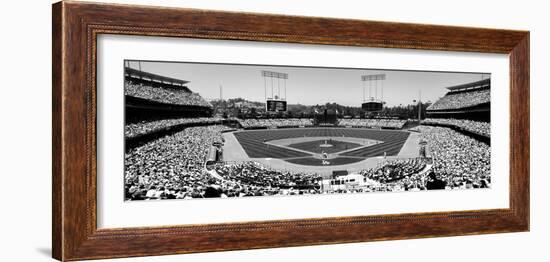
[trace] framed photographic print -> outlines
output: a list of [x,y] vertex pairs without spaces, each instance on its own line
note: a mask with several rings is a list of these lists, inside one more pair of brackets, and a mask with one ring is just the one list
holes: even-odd
[[520,31],[229,12],[73,2],[53,4],[53,257],[61,261],[338,243],[524,231],[529,231],[529,31]]

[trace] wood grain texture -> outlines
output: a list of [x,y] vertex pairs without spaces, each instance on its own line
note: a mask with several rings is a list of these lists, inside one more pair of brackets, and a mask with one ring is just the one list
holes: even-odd
[[62,98],[61,93],[62,83],[61,79],[62,73],[62,36],[61,27],[62,29],[61,5],[54,5],[52,9],[52,62],[52,151],[52,193],[52,256],[59,258],[63,252],[62,249],[62,228],[63,218],[62,209],[63,197],[61,167],[61,142],[62,138],[61,115],[61,102]]
[[[74,260],[183,253],[369,241],[524,231],[529,230],[529,32],[519,31],[351,20],[225,12],[185,9],[72,2],[61,2],[53,5],[52,85],[52,116],[53,228],[52,239],[53,257],[60,260]],[[432,50],[501,53],[510,55],[510,122],[511,128],[510,209],[347,217],[218,224],[190,225],[143,228],[97,229],[96,222],[96,43],[99,34],[117,34],[254,41]]]

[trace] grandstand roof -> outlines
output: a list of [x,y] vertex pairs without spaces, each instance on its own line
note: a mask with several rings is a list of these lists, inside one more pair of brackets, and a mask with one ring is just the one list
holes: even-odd
[[468,89],[472,89],[476,88],[490,85],[490,78],[489,78],[478,81],[464,84],[463,84],[447,87],[448,90],[452,91],[456,91]]
[[169,84],[182,86],[188,83],[189,83],[189,81],[177,79],[169,77],[159,75],[147,72],[134,69],[129,67],[125,67],[125,75],[127,76],[141,78],[145,78],[154,81],[162,83],[167,83]]

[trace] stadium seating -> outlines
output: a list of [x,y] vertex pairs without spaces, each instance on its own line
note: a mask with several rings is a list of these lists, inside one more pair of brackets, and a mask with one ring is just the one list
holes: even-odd
[[306,127],[313,126],[313,120],[311,119],[287,118],[289,119],[240,119],[239,122],[243,128],[263,128],[296,127]]
[[199,196],[207,186],[211,184],[211,178],[204,170],[205,160],[211,145],[222,141],[221,131],[230,129],[224,126],[207,126],[203,127],[189,127],[178,133],[155,140],[131,150],[125,154],[125,169],[126,199],[161,199],[170,194],[185,197]]
[[134,97],[141,98],[163,103],[170,104],[179,105],[198,106],[211,107],[211,104],[208,102],[197,93],[189,92],[182,89],[178,89],[166,88],[151,84],[149,85],[145,83],[137,83],[130,80],[125,80],[125,95]]
[[297,173],[283,172],[267,168],[256,162],[245,162],[243,163],[224,165],[219,165],[216,169],[218,174],[219,174],[226,179],[243,185],[271,188],[291,188],[310,189],[314,190],[318,187],[318,183],[321,178],[319,175],[313,173],[309,174],[305,173]]
[[490,170],[491,166],[490,162],[491,158],[491,153],[490,146],[477,140],[461,134],[449,128],[441,127],[423,126],[419,126],[418,129],[421,133],[421,139],[427,141],[428,153],[434,158],[434,164],[432,168],[433,173],[444,181],[449,189],[460,188],[473,188],[488,187],[491,181]]
[[389,119],[340,119],[338,123],[339,126],[347,126],[365,128],[382,128],[401,129],[406,124],[407,120]]
[[490,89],[479,89],[477,90],[468,91],[452,92],[448,93],[433,104],[428,107],[427,110],[444,110],[465,108],[475,106],[481,104],[490,102]]
[[486,122],[475,121],[469,120],[454,119],[432,118],[427,118],[422,121],[422,124],[437,125],[442,125],[453,126],[472,132],[486,136],[490,137],[490,127],[491,129],[490,123]]
[[370,179],[386,184],[393,182],[398,181],[406,177],[416,174],[421,171],[426,167],[426,161],[421,158],[411,158],[402,160],[403,159],[390,160],[380,165],[376,168],[361,171],[361,174]]
[[124,131],[126,139],[131,138],[150,133],[160,130],[183,124],[216,124],[222,122],[223,118],[212,117],[210,118],[203,117],[201,118],[188,118],[168,119],[153,121],[144,121],[125,125]]

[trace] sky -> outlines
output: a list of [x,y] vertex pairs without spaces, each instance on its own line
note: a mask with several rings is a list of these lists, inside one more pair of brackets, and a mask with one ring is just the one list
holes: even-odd
[[[368,100],[370,84],[370,96],[385,101],[387,106],[405,105],[412,104],[414,100],[418,100],[420,91],[422,102],[434,102],[448,91],[446,87],[477,81],[485,78],[489,78],[491,74],[452,72],[411,71],[337,68],[298,67],[259,65],[194,63],[178,62],[128,61],[130,67],[148,72],[165,76],[190,81],[187,85],[192,91],[198,93],[206,99],[220,99],[220,86],[222,86],[222,99],[237,98],[242,98],[252,101],[264,102],[266,96],[271,97],[272,88],[275,95],[279,92],[281,97],[285,98],[284,85],[284,80],[273,79],[273,86],[270,78],[264,79],[261,74],[262,70],[272,71],[289,74],[286,83],[286,99],[288,104],[316,105],[334,102],[346,106],[360,106],[363,101],[363,88],[365,92],[365,96]],[[373,74],[386,74],[386,80],[380,80],[376,82],[361,82],[361,75],[371,75]]]

